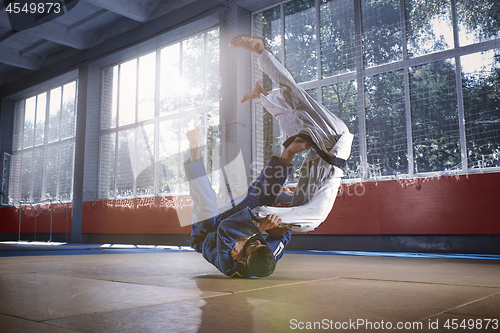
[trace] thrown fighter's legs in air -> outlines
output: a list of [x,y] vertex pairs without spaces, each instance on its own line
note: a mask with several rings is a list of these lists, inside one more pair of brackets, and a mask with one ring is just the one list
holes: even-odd
[[258,55],[258,63],[261,68],[279,88],[268,93],[260,82],[256,83],[253,89],[242,98],[241,103],[258,97],[267,111],[276,117],[283,133],[288,137],[294,137],[298,135],[307,139],[312,143],[314,148],[309,151],[301,168],[301,176],[291,203],[292,208],[260,207],[253,211],[260,216],[271,213],[279,214],[283,219],[293,230],[302,231],[314,230],[327,216],[333,206],[343,173],[341,167],[350,154],[350,149],[353,137],[341,119],[315,100],[301,87],[296,83],[291,74],[272,54],[266,50],[262,39],[243,36],[238,36],[231,40],[230,46],[248,50]]

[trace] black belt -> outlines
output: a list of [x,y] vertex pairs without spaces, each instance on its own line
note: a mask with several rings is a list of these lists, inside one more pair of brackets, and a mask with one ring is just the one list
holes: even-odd
[[312,139],[309,135],[305,134],[299,133],[288,138],[283,144],[286,149],[297,137],[302,139],[311,145],[319,156],[325,161],[330,164],[336,166],[340,168],[345,168],[346,160],[328,154],[324,151],[318,147],[318,146]]

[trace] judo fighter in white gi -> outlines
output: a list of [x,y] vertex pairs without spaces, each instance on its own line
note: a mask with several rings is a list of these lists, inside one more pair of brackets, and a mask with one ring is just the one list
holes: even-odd
[[[261,218],[270,214],[277,214],[282,220],[282,225],[299,232],[307,232],[316,229],[326,218],[332,209],[344,173],[342,169],[350,154],[353,137],[342,120],[316,101],[302,88],[298,85],[285,67],[265,49],[262,39],[240,36],[232,39],[230,46],[247,49],[259,55],[258,63],[261,68],[280,89],[269,93],[265,90],[260,82],[256,83],[253,90],[244,96],[241,101],[243,103],[250,99],[259,98],[266,110],[276,117],[282,131],[288,138],[283,145],[287,146],[294,138],[299,137],[309,142],[312,146],[304,160],[300,172],[300,178],[291,201],[291,207],[278,207],[262,206],[252,209],[254,213]],[[283,202],[282,198],[276,200]],[[286,191],[283,196],[288,195]]]

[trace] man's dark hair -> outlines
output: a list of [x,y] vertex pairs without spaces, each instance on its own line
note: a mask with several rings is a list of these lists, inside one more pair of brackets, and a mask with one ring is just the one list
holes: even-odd
[[265,277],[269,276],[274,272],[276,265],[276,261],[272,251],[269,246],[262,246],[254,251],[249,255],[247,264],[251,275],[258,277]]

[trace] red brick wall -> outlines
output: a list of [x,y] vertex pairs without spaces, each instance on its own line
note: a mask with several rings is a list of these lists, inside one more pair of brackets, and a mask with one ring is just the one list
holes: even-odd
[[[313,233],[320,234],[500,234],[500,218],[498,212],[498,207],[500,196],[500,173],[491,173],[452,177],[441,177],[409,180],[404,182],[393,180],[342,185],[334,207],[326,221]],[[132,199],[85,202],[83,208],[82,233],[155,234],[186,234],[190,233],[189,222],[191,217],[189,197],[181,197],[174,200],[171,196],[157,198]],[[17,208],[10,207],[0,209],[0,232],[17,232],[19,217]],[[33,212],[26,210],[22,217],[22,232],[34,232],[34,221]],[[65,232],[65,213],[54,215],[53,232]],[[49,232],[50,216],[42,215],[37,218],[37,232]]]

